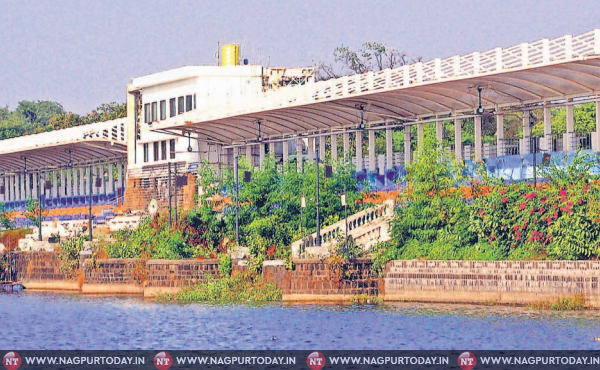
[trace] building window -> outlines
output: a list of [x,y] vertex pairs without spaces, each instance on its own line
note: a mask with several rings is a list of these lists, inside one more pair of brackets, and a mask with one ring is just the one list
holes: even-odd
[[149,123],[151,121],[150,118],[150,104],[148,103],[144,105],[144,109],[145,123]]
[[152,104],[152,108],[151,121],[153,122],[158,120],[158,107],[157,102],[153,102]]
[[170,159],[175,159],[175,139],[171,139],[170,142]]
[[178,114],[181,114],[185,112],[184,108],[184,97],[182,96],[178,98]]
[[167,142],[165,141],[161,141],[161,160],[166,160],[167,158]]
[[177,99],[173,98],[171,99],[170,100],[170,117],[174,117],[176,114],[176,100]]
[[192,95],[187,95],[186,98],[186,112],[191,111],[193,107],[193,104]]
[[164,100],[160,102],[160,120],[165,120],[166,118],[167,113],[166,112],[166,100]]
[[144,143],[143,146],[143,162],[146,163],[149,161],[149,148],[148,143]]
[[153,144],[154,154],[154,160],[155,162],[159,160],[159,144],[158,142],[154,142]]

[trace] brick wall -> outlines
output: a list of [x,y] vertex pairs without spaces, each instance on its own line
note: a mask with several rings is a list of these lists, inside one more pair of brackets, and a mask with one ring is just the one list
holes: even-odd
[[86,265],[84,268],[85,276],[84,285],[99,284],[129,284],[134,285],[139,284],[139,277],[141,277],[145,268],[142,267],[141,273],[138,277],[138,281],[134,277],[134,269],[140,269],[140,260],[134,259],[102,259],[97,261],[97,266]]
[[350,264],[350,269],[356,271],[349,276],[344,276],[340,282],[337,278],[326,261],[316,260],[295,260],[293,272],[286,270],[284,266],[264,266],[263,272],[267,280],[275,283],[277,287],[283,290],[284,296],[290,300],[308,300],[310,295],[324,299],[328,296],[332,299],[349,299],[354,296],[361,295],[377,296],[379,292],[379,283],[377,277],[371,273],[371,261],[367,259],[355,259]]
[[218,268],[219,260],[151,260],[146,263],[148,273],[146,287],[155,288],[153,287],[177,288],[205,281],[206,275],[216,276],[218,273]]
[[600,307],[600,291],[598,285],[600,274],[600,261],[452,261],[393,261],[388,264],[385,276],[385,300],[415,300],[424,301],[523,304],[555,299],[581,293],[585,294],[589,304],[595,307]]
[[[152,199],[156,199],[160,208],[168,207],[168,193],[165,193],[165,189],[160,187],[154,187],[154,183],[145,178],[130,177],[127,181],[127,185],[125,191],[125,201],[124,208],[131,210],[146,210],[149,203]],[[187,185],[178,187],[177,192],[177,201],[178,207],[187,210],[195,206],[194,198],[197,193],[196,179],[196,175],[192,173],[187,173]],[[173,193],[173,202],[176,199]],[[174,192],[176,188],[172,187],[172,191]],[[161,186],[167,186],[163,184]]]
[[[56,252],[35,251],[37,252],[10,252],[11,270],[11,280],[20,282],[37,281],[55,281],[70,280],[64,272],[60,268],[61,265]],[[8,259],[8,253],[4,253],[3,258]]]

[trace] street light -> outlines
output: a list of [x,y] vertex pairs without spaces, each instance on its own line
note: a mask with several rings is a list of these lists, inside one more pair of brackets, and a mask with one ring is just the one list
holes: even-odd
[[236,214],[236,243],[239,247],[239,173],[238,175],[239,169],[239,161],[238,163],[239,158],[237,154],[235,157],[234,168],[235,182],[236,186],[235,190],[236,196],[236,208],[235,206]]
[[317,229],[316,242],[316,246],[321,246],[320,230],[321,226],[320,224],[319,195],[319,149],[317,146],[316,151],[316,158],[315,162],[316,166],[316,215]]

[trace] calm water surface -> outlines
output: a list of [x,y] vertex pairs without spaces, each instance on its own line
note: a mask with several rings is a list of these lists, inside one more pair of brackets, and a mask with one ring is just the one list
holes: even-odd
[[34,349],[264,349],[301,349],[305,350],[362,349],[450,349],[454,350],[513,349],[600,349],[600,343],[593,339],[600,335],[600,311],[588,311],[564,313],[544,312],[520,308],[406,303],[375,306],[331,305],[303,305],[279,304],[255,306],[247,305],[163,304],[135,297],[93,296],[28,292],[16,294],[0,294],[0,322],[2,329],[0,348],[17,350]]

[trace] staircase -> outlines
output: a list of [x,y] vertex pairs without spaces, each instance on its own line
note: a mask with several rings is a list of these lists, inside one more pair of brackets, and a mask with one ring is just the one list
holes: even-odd
[[[368,250],[374,245],[379,242],[390,240],[389,231],[389,222],[393,216],[393,200],[388,200],[378,206],[364,210],[348,217],[348,236],[352,236],[358,245],[362,246],[364,250]],[[297,241],[291,245],[293,258],[326,257],[329,255],[329,248],[336,244],[336,237],[345,235],[346,220],[345,219],[336,223],[321,230],[321,247],[316,246],[316,232],[302,239]]]

